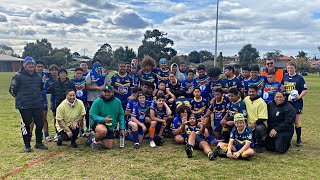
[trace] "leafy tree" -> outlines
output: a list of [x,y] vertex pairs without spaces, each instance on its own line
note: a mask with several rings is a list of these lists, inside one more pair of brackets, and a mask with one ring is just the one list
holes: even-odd
[[54,56],[54,54],[58,53],[56,52],[61,52],[65,55],[67,62],[67,63],[71,63],[73,61],[71,51],[69,48],[65,47],[64,48],[58,49],[59,48],[55,48],[50,52],[50,56]]
[[12,54],[14,54],[14,50],[10,47],[3,44],[0,44],[0,54],[14,55]]
[[282,56],[282,52],[279,50],[275,50],[271,52],[266,52],[264,55],[265,58],[270,59],[276,59],[281,56]]
[[188,54],[188,58],[189,62],[198,63],[200,63],[201,56],[199,52],[197,51],[193,51]]
[[252,45],[251,44],[247,44],[237,53],[239,54],[240,62],[241,66],[246,66],[250,67],[249,66],[256,63],[257,61],[258,56],[259,58],[259,53],[256,48],[252,47]]
[[118,62],[119,61],[127,62],[131,62],[131,59],[134,57],[136,57],[136,55],[132,48],[130,48],[127,46],[126,45],[124,49],[121,45],[120,47],[115,50],[114,53],[114,60]]
[[110,68],[113,61],[113,54],[112,47],[107,43],[106,43],[102,45],[97,51],[94,56],[94,58],[97,58],[102,61],[103,65],[109,68]]
[[166,37],[167,33],[162,32],[156,29],[153,30],[147,30],[142,41],[142,45],[138,48],[138,58],[141,59],[145,56],[148,55],[155,59],[157,62],[160,58],[164,57],[169,60],[177,54],[177,51],[171,47],[174,45],[174,41]]
[[297,70],[300,72],[305,71],[309,72],[311,68],[311,67],[310,63],[309,63],[307,58],[298,58],[296,59],[297,65]]
[[77,52],[73,52],[72,55],[74,57],[79,58],[81,55]]
[[27,44],[24,48],[24,53],[23,51],[22,57],[25,58],[26,56],[30,56],[37,60],[45,56],[50,56],[50,51],[53,49],[51,44],[47,39],[44,39],[40,40],[36,40],[36,42],[34,43],[27,43]]
[[214,55],[210,52],[206,50],[203,50],[199,51],[199,52],[201,59],[202,63],[203,61],[214,60]]
[[295,56],[298,58],[303,58],[308,59],[307,54],[308,53],[306,53],[302,50],[300,51],[298,51],[298,55]]

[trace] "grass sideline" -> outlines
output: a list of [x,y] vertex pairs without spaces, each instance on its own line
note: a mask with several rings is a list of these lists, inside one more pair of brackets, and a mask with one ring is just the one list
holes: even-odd
[[[196,150],[192,159],[188,159],[185,153],[183,145],[176,145],[169,139],[165,140],[164,146],[151,149],[145,141],[139,150],[133,149],[133,143],[126,141],[126,146],[123,150],[119,148],[119,141],[116,139],[116,147],[112,150],[102,150],[97,153],[93,153],[90,148],[83,145],[84,139],[78,138],[79,148],[75,150],[70,148],[69,143],[64,143],[64,146],[59,147],[53,142],[49,143],[45,142],[49,149],[48,151],[42,151],[34,149],[31,153],[24,153],[20,127],[20,116],[18,112],[14,107],[14,100],[8,92],[9,83],[14,73],[0,73],[0,100],[1,104],[0,113],[0,125],[1,129],[0,144],[1,161],[0,166],[0,180],[7,174],[12,172],[31,163],[39,161],[39,159],[44,158],[44,160],[19,172],[10,177],[16,179],[43,179],[47,178],[54,179],[62,178],[79,179],[134,179],[136,178],[143,179],[224,179],[230,177],[234,179],[288,179],[292,178],[299,179],[318,179],[320,174],[319,168],[320,156],[319,158],[320,146],[320,129],[319,116],[320,77],[317,75],[312,75],[305,77],[308,87],[309,92],[304,99],[305,103],[304,113],[302,116],[303,129],[302,138],[304,145],[301,149],[292,146],[287,154],[277,154],[264,151],[264,153],[255,155],[252,161],[247,161],[223,159],[219,158],[214,161],[209,161],[207,157],[201,152]],[[48,113],[49,126],[51,135],[54,135],[53,122],[51,113]],[[45,158],[56,153],[60,153],[50,158]],[[35,143],[33,136],[32,145]],[[295,143],[295,135],[292,142]]]

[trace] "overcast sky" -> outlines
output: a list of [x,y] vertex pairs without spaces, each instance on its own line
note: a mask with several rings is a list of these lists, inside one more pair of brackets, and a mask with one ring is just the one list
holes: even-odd
[[[127,45],[137,51],[146,30],[158,29],[167,33],[174,42],[174,46],[179,55],[188,53],[193,50],[206,50],[214,52],[215,36],[216,0],[135,0],[26,0],[1,0],[0,9],[0,43],[13,47],[16,53],[21,54],[27,42],[33,42],[37,39],[46,38],[52,43],[53,47],[68,47],[74,52],[76,51],[83,55],[84,48],[87,55],[92,56],[102,44],[109,43],[114,49]],[[250,43],[257,48],[261,57],[265,52],[280,49],[284,55],[297,56],[299,49],[307,52],[309,57],[320,56],[317,46],[320,46],[320,0],[229,0],[220,1],[218,51],[222,51],[226,55],[235,55],[246,43]]]

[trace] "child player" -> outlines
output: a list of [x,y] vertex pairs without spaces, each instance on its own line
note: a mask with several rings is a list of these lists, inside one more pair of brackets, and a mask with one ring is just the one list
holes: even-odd
[[[228,144],[221,142],[217,146],[214,151],[214,157],[220,156],[225,157],[231,158],[232,159],[236,159],[240,158],[247,159],[252,156],[254,155],[254,151],[252,148],[254,145],[252,138],[252,132],[250,127],[246,126],[244,115],[239,113],[234,116],[235,127],[232,130],[230,137],[229,143]],[[222,153],[220,153],[220,150],[222,150]]]
[[251,79],[250,70],[250,68],[246,66],[242,68],[242,73],[241,71],[243,79],[242,82],[244,83],[250,79]]
[[[75,83],[76,98],[82,101],[85,106],[87,103],[87,93],[85,83],[85,77],[83,77],[83,69],[79,67],[77,68],[76,68],[74,72],[75,72],[74,76],[75,77],[70,80]],[[80,120],[80,135],[84,137],[86,137],[86,135],[84,131],[84,124],[83,120],[84,119]],[[86,119],[86,129],[89,130],[90,128],[90,120],[88,119]]]
[[276,78],[275,71],[271,70],[269,72],[268,70],[267,81],[263,89],[262,93],[262,97],[265,102],[268,103],[274,100],[274,97],[277,91],[283,90],[283,85],[276,81]]
[[248,94],[249,86],[253,84],[257,86],[258,88],[258,96],[261,97],[262,95],[262,90],[266,82],[267,81],[265,76],[260,76],[259,73],[260,72],[259,67],[258,65],[252,65],[250,69],[251,77],[252,78],[247,81],[246,80],[244,85],[245,87],[244,92],[245,96],[244,96],[245,98]]
[[137,96],[138,96],[138,102],[134,107],[131,116],[131,120],[129,123],[130,128],[131,126],[134,143],[134,146],[137,150],[140,146],[141,141],[142,143],[144,132],[145,132],[147,128],[146,129],[145,123],[150,123],[151,121],[150,117],[148,117],[149,113],[149,106],[146,101],[145,95],[141,92],[139,92]]
[[227,108],[228,102],[229,104],[229,100],[228,98],[224,96],[223,90],[221,88],[217,88],[214,92],[213,104],[211,105],[210,106],[203,118],[210,118],[210,116],[213,112],[214,116],[214,123],[213,121],[214,129],[214,136],[216,139],[220,139],[221,131],[222,131],[222,127],[220,124],[221,121],[226,114]]
[[187,79],[186,79],[181,83],[181,87],[180,89],[184,91],[185,91],[186,95],[184,96],[187,98],[193,98],[194,81],[194,71],[190,69],[187,72]]
[[[206,114],[206,111],[208,104],[207,100],[201,96],[201,91],[199,87],[195,87],[193,91],[194,98],[191,102],[191,109],[193,114],[195,114],[197,119],[199,119]],[[201,122],[206,125],[208,123],[206,122]]]
[[228,141],[229,131],[233,128],[234,124],[234,115],[238,113],[240,113],[246,116],[246,108],[245,104],[242,99],[241,101],[240,94],[240,92],[235,88],[231,88],[228,94],[229,102],[226,108],[227,108],[227,112],[225,116],[223,118],[220,123],[222,127],[222,139],[225,139],[223,140]]
[[163,143],[163,141],[162,134],[166,126],[166,122],[168,117],[167,111],[171,111],[168,107],[164,105],[165,103],[165,98],[164,94],[160,94],[156,97],[156,101],[153,102],[150,108],[150,112],[151,124],[149,129],[150,141],[150,145],[151,147],[155,147],[158,145],[162,145]]
[[225,80],[220,77],[221,71],[221,69],[217,67],[212,67],[214,68],[209,69],[207,75],[211,78],[210,87],[210,96],[212,100],[210,102],[211,106],[213,103],[214,99],[215,89],[220,88],[222,89],[224,93],[226,93],[228,89],[227,88],[227,84]]
[[209,144],[205,139],[204,134],[205,126],[201,122],[197,123],[196,116],[193,114],[191,114],[188,122],[186,117],[182,118],[182,124],[181,128],[185,138],[186,144],[185,150],[188,157],[190,159],[193,155],[193,149],[196,148],[203,150],[204,153],[208,156],[209,160],[214,160],[214,154],[211,149]]
[[295,127],[297,138],[296,144],[297,148],[302,146],[301,135],[301,116],[303,108],[303,99],[302,99],[307,93],[307,86],[305,82],[304,78],[296,73],[296,69],[297,67],[296,62],[292,61],[291,61],[287,63],[287,69],[288,73],[284,75],[283,80],[284,87],[286,94],[290,97],[289,100],[291,104],[297,111],[295,122]]

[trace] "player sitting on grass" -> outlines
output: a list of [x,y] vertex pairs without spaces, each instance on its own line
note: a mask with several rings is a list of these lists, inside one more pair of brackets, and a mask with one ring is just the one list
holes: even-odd
[[209,144],[205,139],[204,133],[205,129],[205,125],[202,124],[202,122],[197,123],[197,122],[196,118],[194,114],[191,114],[188,122],[186,117],[182,119],[182,124],[181,128],[185,138],[186,144],[185,150],[188,157],[190,159],[193,155],[193,148],[197,148],[204,151],[203,152],[208,155],[209,160],[214,160],[214,155],[211,149]]
[[138,96],[138,103],[135,105],[131,114],[131,120],[129,123],[130,128],[131,126],[132,131],[133,139],[135,143],[134,146],[137,150],[140,146],[141,141],[142,143],[144,132],[145,132],[147,128],[146,129],[145,123],[150,123],[151,121],[150,117],[148,117],[149,111],[149,106],[146,102],[146,98],[144,94],[141,92],[139,92],[137,96]]
[[188,119],[190,114],[191,114],[191,111],[190,107],[183,105],[180,105],[176,111],[176,115],[171,125],[172,133],[174,137],[174,142],[178,144],[182,144],[185,143],[183,136],[184,135],[181,127],[182,125],[182,119],[184,118]]
[[165,103],[165,95],[163,94],[159,94],[156,99],[158,99],[157,100],[153,102],[150,108],[150,117],[152,121],[149,129],[150,141],[150,146],[153,147],[157,146],[158,145],[162,145],[163,143],[163,139],[162,135],[164,130],[166,126],[166,122],[168,117],[168,111],[171,111],[168,107],[164,105]]
[[[223,157],[227,157],[233,159],[243,158],[246,159],[254,155],[254,151],[252,148],[254,145],[252,138],[252,133],[251,128],[246,125],[244,115],[239,113],[234,116],[235,127],[232,130],[230,137],[229,143],[228,144],[221,142],[217,146],[214,151],[214,158],[218,156]],[[219,152],[222,150],[222,153]]]

